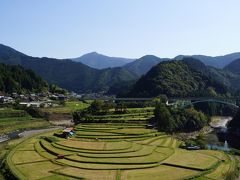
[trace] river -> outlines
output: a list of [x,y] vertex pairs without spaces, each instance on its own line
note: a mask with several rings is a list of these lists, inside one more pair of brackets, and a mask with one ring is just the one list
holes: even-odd
[[231,142],[233,142],[231,138],[229,138],[228,134],[228,130],[227,125],[232,119],[232,117],[216,116],[217,117],[212,117],[212,119],[210,125],[213,129],[210,133],[207,134],[207,138],[208,148],[211,149],[216,149],[228,151],[232,145],[233,143]]

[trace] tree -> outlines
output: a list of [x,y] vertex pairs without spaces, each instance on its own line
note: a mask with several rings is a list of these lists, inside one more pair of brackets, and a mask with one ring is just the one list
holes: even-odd
[[60,100],[59,103],[60,105],[65,106],[66,106],[66,104],[65,100]]
[[104,102],[102,107],[102,111],[106,114],[108,113],[111,108],[114,108],[114,104],[110,102]]
[[32,92],[41,92],[46,90],[48,86],[47,83],[38,76],[32,71],[30,70],[26,70],[20,66],[13,66],[2,64],[0,62],[0,91],[2,91],[6,93],[11,93],[15,92],[19,93]]
[[86,117],[87,113],[88,112],[84,109],[82,110],[80,110],[73,112],[73,118],[74,124],[79,124],[81,122],[82,118]]
[[31,107],[28,107],[25,109],[27,113],[31,115],[32,117],[37,118],[43,118],[44,117],[44,113],[43,113],[37,108],[33,107],[29,106]]
[[103,108],[104,103],[103,102],[102,100],[94,100],[90,106],[89,109],[93,114],[96,114],[100,112]]
[[161,94],[157,96],[154,100],[156,103],[161,102],[161,103],[165,103],[166,104],[168,100],[168,98],[165,94]]
[[201,149],[205,149],[207,147],[207,143],[206,138],[204,135],[205,134],[200,133],[202,134],[200,134],[196,137],[196,141],[197,145],[199,145]]
[[214,88],[212,87],[208,87],[207,90],[210,96],[216,97],[217,95],[217,94]]
[[60,86],[54,85],[56,84],[51,84],[49,87],[49,91],[52,93],[66,94],[67,94],[67,90],[64,89],[59,87]]
[[18,91],[16,87],[17,87],[17,85],[15,81],[14,81],[12,77],[7,77],[5,81],[5,88],[6,92],[13,93],[13,92],[17,92]]
[[158,129],[162,131],[171,132],[173,132],[175,128],[174,120],[173,119],[168,109],[165,104],[161,103],[157,103],[157,104],[154,111],[155,118],[157,122]]
[[5,90],[5,86],[2,78],[1,77],[0,75],[0,91],[4,91]]
[[115,111],[118,113],[123,113],[127,112],[127,107],[126,103],[121,101],[121,102],[116,105]]
[[154,113],[155,117],[154,118],[158,126],[158,130],[168,132],[170,133],[175,132],[181,132],[181,131],[185,132],[189,132],[199,130],[204,127],[208,123],[209,119],[206,115],[201,112],[197,111],[193,108],[186,109],[178,109],[172,108],[168,106],[167,107],[165,103],[158,102],[156,105]]

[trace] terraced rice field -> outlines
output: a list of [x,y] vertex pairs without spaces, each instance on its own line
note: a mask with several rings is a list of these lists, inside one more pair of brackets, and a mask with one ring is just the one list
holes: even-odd
[[33,118],[23,110],[16,110],[9,108],[0,108],[0,135],[7,134],[11,132],[16,130],[20,130],[36,128],[42,128],[50,126],[50,123],[47,121],[46,120]]
[[75,135],[67,139],[57,137],[52,135],[63,133],[61,132],[55,132],[38,135],[27,140],[18,145],[7,157],[7,163],[12,173],[20,179],[39,179],[43,180],[52,179],[60,180],[63,179],[120,180],[143,180],[151,178],[151,180],[193,179],[195,178],[206,179],[223,179],[225,174],[234,170],[238,164],[237,159],[222,152],[209,150],[189,151],[178,148],[181,143],[169,135],[157,131],[153,129],[146,129],[145,127],[152,115],[152,109],[148,108],[140,111],[137,109],[132,109],[128,114],[97,116],[91,117],[100,122],[96,123],[83,123],[75,127]]
[[[188,179],[192,178],[211,179],[223,179],[225,174],[230,171],[234,170],[237,164],[237,160],[233,157],[219,151],[206,150],[190,151],[178,148],[180,142],[168,135],[152,130],[146,129],[140,126],[113,124],[84,124],[76,126],[76,135],[68,139],[64,139],[55,137],[53,142],[49,141],[44,134],[33,137],[18,145],[8,156],[7,162],[13,174],[21,179],[40,179],[44,180],[51,179],[87,179],[110,180],[114,179],[121,180],[143,180],[151,178],[151,180],[160,179],[168,180],[173,179]],[[58,155],[62,155],[61,159]]]

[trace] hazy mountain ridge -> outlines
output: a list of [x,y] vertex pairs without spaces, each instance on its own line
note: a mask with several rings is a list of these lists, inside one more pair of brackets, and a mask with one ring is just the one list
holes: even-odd
[[100,70],[95,69],[83,64],[79,62],[75,62],[71,60],[67,59],[62,60],[50,58],[40,58],[28,56],[17,51],[4,45],[0,45],[0,62],[7,64],[18,64],[26,68],[31,69],[47,81],[58,85],[69,90],[79,92],[88,92],[103,91],[103,90],[107,91],[109,87],[117,82],[132,80],[134,80],[138,78],[136,74],[129,72],[125,69],[121,68],[111,68]]
[[130,63],[136,59],[121,58],[117,57],[111,57],[100,54],[96,53],[98,52],[93,52],[84,55],[78,58],[74,58],[71,60],[78,62],[80,62],[93,68],[98,69],[102,69],[112,67],[119,67],[123,66],[128,63]]
[[181,60],[186,57],[191,57],[195,59],[197,59],[204,63],[206,65],[222,69],[233,61],[239,58],[240,58],[240,53],[233,53],[221,56],[215,56],[215,57],[203,55],[179,55],[172,59],[168,58],[160,58],[156,56],[152,55],[146,55],[136,60],[132,59],[120,58],[110,57],[96,53],[97,52],[93,52],[84,55],[78,58],[74,58],[73,60],[77,62],[80,62],[91,67],[98,69],[102,69],[110,67],[121,67],[125,68],[131,72],[136,74],[139,76],[146,74],[152,67],[163,61],[176,60]]
[[174,59],[177,60],[181,60],[185,57],[191,57],[197,59],[201,61],[206,65],[207,65],[218,68],[223,68],[229,64],[233,61],[240,58],[240,52],[235,52],[237,53],[233,53],[221,56],[217,56],[213,57],[214,56],[198,55],[180,55],[175,57]]
[[168,59],[162,59],[158,57],[151,55],[148,55],[144,56],[138,59],[133,62],[129,63],[124,66],[123,67],[134,73],[135,73],[139,76],[146,74],[152,67],[163,61],[170,60]]
[[233,73],[240,74],[240,58],[235,60],[234,61],[227,65],[224,69]]
[[[157,66],[162,63],[170,63],[173,59],[161,58],[151,55],[144,56],[132,62],[120,67],[108,68],[99,70],[88,66],[80,62],[75,62],[69,59],[61,59],[32,57],[24,54],[4,45],[0,45],[0,63],[11,64],[18,64],[26,68],[31,69],[47,81],[58,85],[71,91],[82,92],[91,92],[108,91],[117,93],[122,88],[116,88],[112,86],[117,86],[129,89],[134,82],[141,76],[147,73]],[[240,64],[233,62],[224,68],[224,70],[208,66],[195,58],[185,57],[177,57],[183,59],[192,59],[192,61],[188,61],[188,65],[195,70],[200,71],[207,76],[212,78],[216,82],[226,87],[233,89],[240,89],[240,76],[239,74]],[[233,57],[237,57],[239,53],[235,53],[230,56]],[[160,68],[161,71],[166,71],[162,68]],[[177,73],[178,69],[175,70]]]

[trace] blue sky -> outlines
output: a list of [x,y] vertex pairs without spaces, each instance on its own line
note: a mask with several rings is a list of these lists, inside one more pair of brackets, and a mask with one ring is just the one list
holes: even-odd
[[0,43],[10,46],[29,55],[43,57],[43,56],[61,58],[78,57],[85,53],[94,51],[111,56],[136,58],[148,54],[152,54],[162,57],[173,57],[180,54],[195,54],[220,55],[240,51],[240,0],[37,0],[0,0]]

